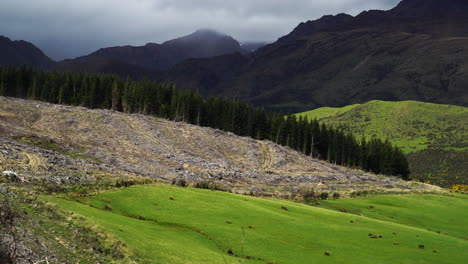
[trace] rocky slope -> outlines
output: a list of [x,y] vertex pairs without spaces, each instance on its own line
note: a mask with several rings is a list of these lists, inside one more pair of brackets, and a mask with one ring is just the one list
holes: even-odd
[[0,168],[7,178],[19,181],[29,181],[33,179],[60,182],[76,182],[101,175],[112,175],[116,177],[131,176],[141,176],[170,181],[174,179],[185,179],[190,183],[205,181],[211,181],[230,189],[242,192],[256,192],[270,195],[276,193],[287,195],[296,194],[303,188],[311,189],[348,192],[353,190],[396,191],[434,191],[439,189],[430,185],[404,182],[398,179],[377,176],[337,166],[305,156],[288,148],[282,147],[269,142],[257,141],[216,130],[163,120],[141,115],[127,115],[116,112],[55,105],[9,98],[0,98]]

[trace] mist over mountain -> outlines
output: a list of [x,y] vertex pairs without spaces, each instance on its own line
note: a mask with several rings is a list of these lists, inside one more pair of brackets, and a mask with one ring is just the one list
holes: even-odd
[[73,60],[66,60],[61,63],[62,67],[73,68],[73,65],[79,64],[81,65],[92,64],[97,58],[117,61],[121,63],[139,67],[152,71],[165,70],[186,59],[211,57],[234,52],[243,52],[243,51],[238,41],[229,36],[212,30],[204,29],[195,32],[189,35],[167,41],[161,44],[153,43],[149,43],[144,46],[126,46],[103,48],[86,56],[80,57]]

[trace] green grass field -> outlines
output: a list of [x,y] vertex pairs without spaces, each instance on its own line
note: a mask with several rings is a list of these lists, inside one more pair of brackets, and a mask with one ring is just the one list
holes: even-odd
[[334,117],[341,115],[355,108],[360,106],[360,104],[354,104],[356,105],[351,105],[344,107],[340,108],[324,107],[311,111],[299,114],[304,115],[308,117],[310,121],[311,120],[315,119],[320,120],[321,120],[325,118]]
[[[468,196],[388,196],[323,202],[320,208],[291,202],[256,198],[214,191],[158,185],[154,186],[138,186],[106,192],[75,201],[49,197],[44,198],[68,212],[85,217],[89,223],[96,225],[107,233],[125,243],[127,247],[142,263],[341,263],[464,263],[468,257],[468,228],[466,224],[468,203]],[[340,209],[346,209],[350,213],[341,213]],[[331,256],[324,255],[327,250]],[[424,250],[418,247],[424,244]],[[361,216],[351,213],[361,213]]]
[[[316,118],[320,121],[335,126],[349,129],[358,136],[363,135],[367,138],[377,137],[383,139],[388,139],[394,144],[402,149],[409,157],[411,170],[415,173],[411,177],[448,187],[453,184],[468,184],[468,173],[466,169],[468,165],[468,160],[457,158],[468,155],[468,108],[464,107],[426,103],[412,101],[394,102],[372,101],[361,105],[353,105],[342,108],[322,108],[307,112],[298,114],[312,119]],[[426,166],[429,160],[430,166]]]

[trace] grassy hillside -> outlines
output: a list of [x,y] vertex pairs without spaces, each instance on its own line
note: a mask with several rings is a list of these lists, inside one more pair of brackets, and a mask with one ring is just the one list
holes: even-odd
[[[343,200],[343,206],[367,206],[375,203],[375,210],[391,209],[391,222],[367,210],[362,216],[283,201],[261,199],[220,192],[167,186],[139,186],[107,192],[75,200],[45,198],[64,209],[85,217],[89,221],[123,242],[140,262],[149,263],[313,263],[395,263],[397,257],[400,263],[461,263],[468,258],[468,241],[461,239],[468,236],[468,228],[464,224],[467,214],[462,209],[468,207],[468,198],[464,196],[455,197],[441,196],[389,196],[382,198]],[[427,226],[416,222],[411,217],[420,214],[420,222],[428,221]],[[331,201],[323,206],[334,207]],[[439,210],[448,203],[451,207]],[[441,233],[430,231],[428,227]],[[431,212],[430,218],[426,213]]]
[[320,120],[330,117],[338,116],[359,106],[361,105],[359,104],[354,104],[356,105],[351,105],[340,108],[326,107],[319,108],[315,110],[303,113],[300,115],[306,116],[311,120],[315,119]]
[[355,133],[364,135],[368,138],[374,137],[390,139],[393,143],[403,149],[408,156],[413,174],[415,178],[443,185],[448,185],[456,183],[468,184],[468,174],[464,168],[468,168],[468,160],[459,157],[466,157],[468,153],[468,108],[456,106],[425,103],[413,101],[395,102],[372,101],[366,104],[349,106],[342,108],[322,108],[299,114],[310,119],[316,118],[326,123],[348,128]]

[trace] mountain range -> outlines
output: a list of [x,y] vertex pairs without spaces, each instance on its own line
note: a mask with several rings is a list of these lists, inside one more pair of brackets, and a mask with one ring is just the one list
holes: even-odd
[[114,47],[101,49],[88,55],[71,60],[66,60],[60,63],[62,67],[70,67],[77,64],[94,65],[98,59],[105,59],[138,67],[148,70],[157,71],[166,70],[188,58],[200,58],[211,57],[224,54],[236,52],[240,53],[245,52],[238,41],[229,36],[210,30],[198,30],[192,34],[165,42],[161,44],[149,43],[144,46],[135,47],[131,46]]
[[[333,16],[325,16],[317,20],[302,23],[289,34],[251,54],[242,65],[232,63],[234,54],[208,60],[190,60],[176,66],[166,73],[165,79],[175,82],[178,86],[192,88],[208,95],[220,95],[240,98],[254,104],[291,111],[307,110],[323,106],[342,106],[376,99],[383,100],[413,100],[461,105],[468,106],[468,75],[465,69],[468,65],[468,32],[466,26],[468,19],[468,2],[459,0],[435,1],[404,0],[396,7],[388,11],[366,11],[354,17],[344,14]],[[219,61],[224,61],[229,66],[219,66]],[[221,67],[229,70],[220,72]],[[189,69],[203,68],[203,71]],[[237,53],[237,57],[245,56]]]
[[[54,67],[59,70],[115,73],[125,77],[146,78],[175,83],[180,88],[198,90],[202,95],[232,97],[269,108],[292,112],[300,112],[324,106],[336,107],[376,100],[396,101],[411,100],[467,106],[468,102],[468,49],[468,2],[461,0],[405,0],[389,11],[369,10],[355,16],[343,14],[325,16],[317,20],[301,23],[289,34],[266,46],[251,44],[242,45],[232,37],[209,30],[200,30],[190,35],[159,44],[151,43],[139,47],[129,46],[103,48],[86,56],[54,63],[35,47],[28,45],[33,52],[7,52],[8,56],[2,55],[0,64],[28,64],[43,68]],[[25,58],[19,55],[34,53],[35,57]],[[20,48],[26,42],[10,42],[15,44]],[[6,46],[2,40],[0,48]]]

